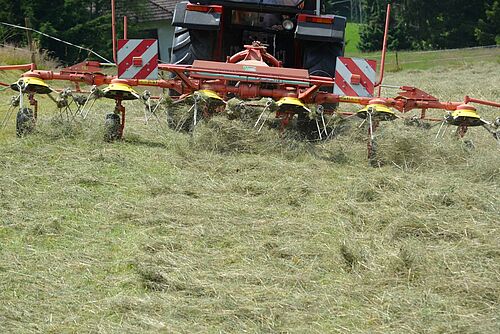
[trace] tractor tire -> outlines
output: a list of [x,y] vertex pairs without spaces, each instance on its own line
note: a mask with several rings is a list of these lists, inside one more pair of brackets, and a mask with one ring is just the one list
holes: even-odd
[[[303,46],[303,68],[308,70],[309,74],[323,77],[334,78],[335,74],[336,62],[337,57],[343,56],[343,48],[342,44],[336,43],[306,42]],[[337,109],[338,104],[323,104],[324,109]],[[319,90],[327,92],[333,93],[333,87],[324,87]]]
[[[171,64],[192,65],[195,60],[211,60],[213,52],[213,46],[215,43],[215,34],[214,32],[199,30],[188,30],[187,28],[175,27],[174,35],[172,44],[171,59]],[[173,89],[169,89],[169,96],[179,96],[180,94]],[[170,77],[174,78],[175,74]]]
[[172,46],[171,63],[176,64],[180,64],[191,65],[196,60],[212,60],[213,49],[213,45],[215,45],[215,33],[211,31],[197,30],[188,30],[187,28],[175,27],[175,29]]
[[104,140],[107,142],[111,142],[121,138],[121,120],[120,115],[114,113],[110,113],[106,115],[105,120],[105,129]]
[[22,137],[30,133],[34,130],[35,124],[34,114],[32,109],[28,108],[23,108],[18,111],[16,118],[16,134],[18,137]]

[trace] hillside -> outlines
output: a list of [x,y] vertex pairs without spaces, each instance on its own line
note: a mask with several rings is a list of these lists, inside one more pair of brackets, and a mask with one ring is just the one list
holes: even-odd
[[[162,129],[153,122],[146,126],[142,123],[142,109],[128,102],[129,115],[125,140],[110,144],[102,141],[102,119],[112,107],[108,101],[97,105],[87,122],[62,122],[49,111],[49,99],[41,98],[42,110],[38,133],[22,139],[15,138],[12,117],[0,137],[0,332],[189,333],[193,332],[392,333],[493,333],[498,331],[500,254],[499,249],[500,147],[484,129],[471,129],[466,137],[474,142],[475,149],[454,138],[451,128],[442,139],[436,140],[437,127],[427,129],[405,126],[402,122],[384,123],[378,133],[380,168],[370,167],[366,160],[365,129],[358,130],[359,120],[351,119],[337,138],[321,144],[282,139],[272,130],[260,133],[220,117],[199,125],[193,136]],[[446,100],[461,100],[464,94],[499,101],[500,79],[500,63],[491,62],[448,68],[388,73],[386,84],[412,84]],[[4,118],[11,91],[1,92],[0,121]],[[482,117],[491,120],[499,115],[497,109],[481,108]]]

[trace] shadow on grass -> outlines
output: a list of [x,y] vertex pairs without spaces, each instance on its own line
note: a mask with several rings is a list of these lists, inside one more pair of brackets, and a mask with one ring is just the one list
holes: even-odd
[[168,146],[164,143],[159,140],[158,141],[150,140],[141,137],[136,135],[135,135],[124,136],[123,141],[125,143],[130,144],[138,146],[141,146],[153,148],[168,148]]

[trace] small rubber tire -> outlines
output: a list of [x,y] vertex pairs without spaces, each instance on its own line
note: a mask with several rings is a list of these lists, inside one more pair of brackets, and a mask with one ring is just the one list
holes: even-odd
[[114,113],[110,113],[106,115],[104,126],[105,124],[105,129],[104,140],[108,142],[111,142],[121,138],[121,120],[120,115]]
[[16,134],[18,137],[22,137],[32,132],[33,132],[35,125],[35,120],[33,110],[25,107],[19,110],[16,117]]

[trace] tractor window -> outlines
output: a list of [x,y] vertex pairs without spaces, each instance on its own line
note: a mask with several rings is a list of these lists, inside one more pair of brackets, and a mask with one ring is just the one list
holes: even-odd
[[229,0],[230,2],[247,3],[251,3],[258,4],[260,3],[264,5],[271,5],[291,7],[296,7],[300,5],[304,0]]
[[236,10],[232,11],[231,23],[237,25],[252,27],[256,27],[269,28],[275,25],[281,24],[281,16],[278,14],[261,13]]
[[267,5],[272,5],[287,6],[291,6],[295,7],[299,5],[302,1],[303,0],[262,0],[262,4]]

